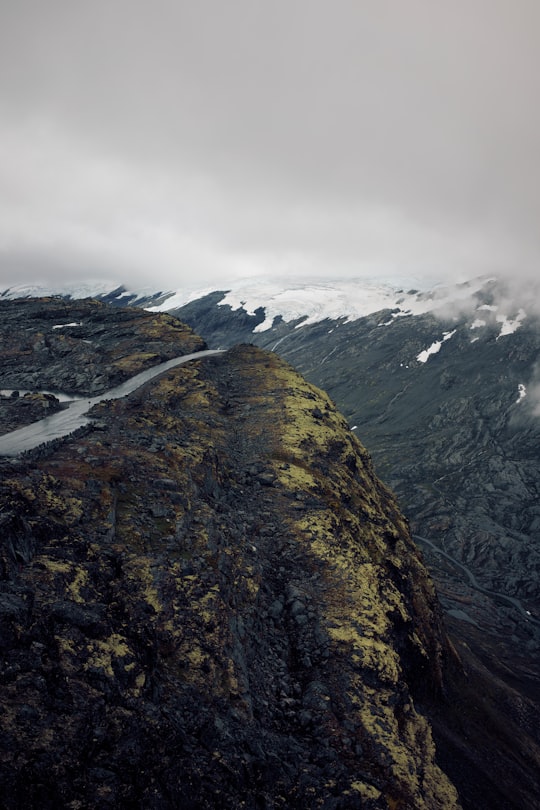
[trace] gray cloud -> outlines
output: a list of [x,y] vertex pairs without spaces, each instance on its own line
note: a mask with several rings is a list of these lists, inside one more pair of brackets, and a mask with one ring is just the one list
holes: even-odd
[[539,58],[536,37],[540,22],[540,6],[531,0],[457,0],[453,5],[425,0],[335,0],[291,0],[266,3],[249,0],[182,2],[170,0],[97,0],[91,4],[62,0],[20,0],[0,10],[0,278],[3,284],[20,281],[22,275],[102,275],[173,286],[226,279],[228,275],[282,271],[320,275],[385,274],[395,269],[436,277],[460,277],[488,272],[527,276],[537,271],[540,243],[537,225],[540,208]]

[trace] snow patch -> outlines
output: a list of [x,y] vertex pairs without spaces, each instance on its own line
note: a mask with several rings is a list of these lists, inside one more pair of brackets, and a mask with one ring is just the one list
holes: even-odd
[[452,337],[456,333],[456,329],[452,331],[443,333],[443,337],[441,341],[436,341],[427,349],[419,353],[416,358],[418,362],[424,363],[428,360],[430,356],[439,352],[441,348],[443,343]]
[[72,323],[53,325],[52,329],[61,329],[65,328],[82,326],[82,322],[72,322]]
[[527,396],[527,392],[526,387],[524,384],[519,384],[518,387],[518,397],[516,401],[516,404],[518,404]]
[[439,352],[442,345],[442,341],[437,341],[427,348],[429,349],[424,350],[417,355],[417,361],[424,363],[428,360],[431,355]]
[[497,322],[502,323],[499,335],[497,336],[497,340],[501,337],[512,334],[520,327],[522,322],[525,318],[526,314],[524,310],[520,309],[516,317],[512,319],[504,315],[496,317]]

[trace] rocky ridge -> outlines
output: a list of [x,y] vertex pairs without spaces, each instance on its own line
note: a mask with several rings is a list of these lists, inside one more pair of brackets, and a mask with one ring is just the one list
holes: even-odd
[[[0,613],[2,732],[0,781],[5,808],[175,807],[470,808],[534,807],[539,755],[536,706],[492,678],[464,647],[456,651],[446,634],[434,588],[392,494],[376,477],[369,456],[329,398],[273,354],[246,346],[170,371],[122,400],[104,402],[95,409],[100,429],[61,442],[16,462],[3,461],[0,491],[1,550]],[[131,326],[137,355],[142,322],[166,344],[172,333],[169,320],[142,313]],[[116,341],[114,330],[101,364],[106,373]],[[101,317],[114,325],[119,311],[100,308]],[[25,302],[30,309],[54,307],[56,302]],[[193,336],[186,331],[185,353],[193,351]],[[33,361],[21,381],[38,372]],[[505,783],[491,777],[493,769],[505,774]],[[35,328],[44,333],[44,320],[35,319]],[[85,302],[90,317],[97,305]]]
[[[327,391],[369,448],[379,475],[393,487],[415,533],[427,537],[470,569],[484,588],[519,598],[532,615],[540,619],[540,557],[537,496],[540,486],[540,469],[537,458],[540,424],[536,415],[537,361],[540,350],[540,323],[535,315],[525,316],[517,307],[508,313],[520,328],[508,329],[513,320],[499,316],[496,301],[508,299],[508,293],[490,281],[460,310],[443,314],[399,315],[388,310],[351,321],[344,319],[303,325],[303,318],[288,322],[277,319],[271,329],[256,331],[265,319],[264,308],[251,314],[219,304],[225,294],[217,292],[182,307],[176,314],[211,342],[226,346],[243,339],[278,352],[309,380]],[[458,569],[453,571],[429,552],[430,563],[446,593],[445,604],[450,612],[458,610],[494,635],[514,635],[536,655],[539,648],[535,633],[501,604],[495,604],[487,612]]]

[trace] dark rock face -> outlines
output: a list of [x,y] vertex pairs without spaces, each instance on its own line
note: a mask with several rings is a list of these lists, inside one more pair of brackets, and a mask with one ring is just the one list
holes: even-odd
[[[264,308],[260,308],[253,314],[248,314],[244,309],[232,310],[229,305],[219,305],[226,292],[216,291],[182,307],[182,322],[187,323],[199,321],[203,312],[205,330],[211,337],[213,347],[229,347],[239,343],[249,342],[254,329],[265,320]],[[173,310],[171,314],[176,314],[177,310]]]
[[[372,461],[329,399],[275,356],[250,346],[177,368],[125,398],[98,405],[101,430],[64,440],[29,459],[3,463],[0,487],[0,790],[5,808],[217,808],[402,808],[406,809],[534,807],[538,764],[538,711],[529,699],[517,697],[465,651],[458,655],[447,639],[434,589],[394,498],[373,472]],[[492,771],[505,774],[505,785],[491,778]]]

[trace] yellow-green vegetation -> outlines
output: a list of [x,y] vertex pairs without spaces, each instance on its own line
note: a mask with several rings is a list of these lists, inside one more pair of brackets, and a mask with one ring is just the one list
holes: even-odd
[[161,313],[143,313],[139,310],[132,310],[122,324],[122,334],[110,353],[110,363],[126,376],[131,376],[149,366],[178,355],[191,353],[204,348],[204,341],[187,326],[171,316]]
[[23,400],[40,406],[45,410],[47,410],[52,407],[52,405],[50,397],[40,392],[34,393],[28,393],[24,395]]
[[48,581],[48,586],[58,590],[65,598],[69,599],[78,604],[85,604],[87,601],[87,597],[89,582],[89,577],[87,569],[83,565],[73,562],[45,556],[41,555],[35,559],[34,565],[46,570],[52,579]]
[[[396,711],[395,695],[404,677],[403,664],[395,642],[395,623],[409,628],[409,643],[434,680],[440,675],[440,646],[426,638],[425,628],[437,624],[432,614],[434,590],[409,538],[406,525],[389,491],[375,478],[368,455],[325,394],[311,386],[282,361],[272,361],[272,377],[281,383],[272,402],[275,453],[274,468],[282,486],[296,494],[306,492],[316,497],[318,503],[290,519],[290,528],[302,547],[308,546],[314,556],[325,563],[329,583],[322,617],[337,659],[353,663],[348,695],[366,739],[374,741],[374,756],[399,788],[398,792],[414,800],[416,808],[425,810],[458,807],[457,792],[435,763],[435,750],[429,725],[411,701]],[[416,583],[416,599],[411,599],[392,582],[397,573],[406,582],[402,563],[407,558],[408,580]],[[376,798],[377,790],[358,781],[350,787],[367,799]]]
[[79,568],[75,571],[75,576],[72,582],[69,584],[68,589],[71,597],[75,602],[83,604],[86,601],[81,591],[84,587],[88,585],[88,573],[85,569]]
[[[83,509],[81,499],[63,492],[62,482],[53,476],[45,473],[36,481],[35,479],[30,482],[28,480],[8,479],[4,481],[4,487],[9,493],[8,498],[21,499],[28,507],[43,514],[48,514],[62,521],[67,525],[73,525],[81,519]],[[76,489],[81,489],[79,484]]]
[[117,633],[113,633],[108,638],[101,640],[91,640],[88,644],[87,648],[89,653],[88,658],[84,665],[84,668],[95,667],[103,669],[106,675],[111,678],[114,676],[113,664],[120,659],[120,664],[126,668],[125,659],[133,655],[125,637]]
[[125,373],[126,375],[131,376],[143,369],[150,366],[158,364],[160,360],[159,356],[151,352],[137,352],[124,356],[114,361],[113,367]]
[[381,790],[373,786],[373,785],[358,781],[356,781],[351,783],[351,790],[358,794],[365,800],[376,800],[380,798],[381,794]]
[[125,571],[128,581],[134,583],[142,595],[145,601],[153,610],[157,615],[162,609],[162,605],[159,598],[151,568],[152,560],[145,556],[138,556],[132,558],[126,566]]
[[203,342],[200,337],[195,334],[191,328],[174,317],[165,313],[153,313],[142,321],[139,332],[148,340],[159,339],[163,340],[176,341],[180,339],[189,342],[195,348],[187,349],[185,353],[197,350],[202,347]]

